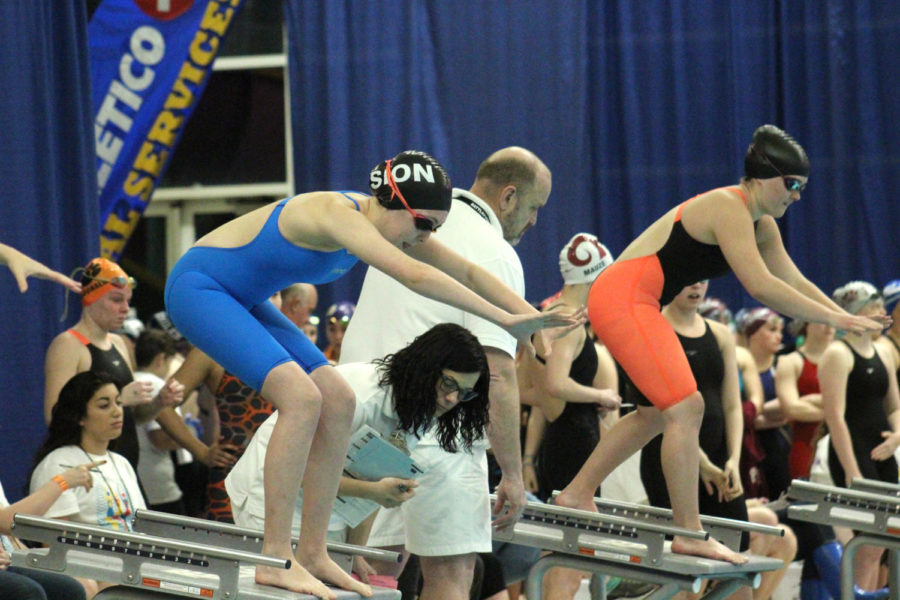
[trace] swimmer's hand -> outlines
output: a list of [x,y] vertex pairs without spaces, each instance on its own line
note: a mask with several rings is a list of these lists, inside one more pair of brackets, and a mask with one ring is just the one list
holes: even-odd
[[600,408],[606,411],[617,410],[622,406],[622,399],[618,393],[611,389],[598,389],[594,388],[596,397],[596,402]]
[[839,332],[846,332],[859,333],[881,331],[893,323],[891,317],[886,315],[879,315],[868,317],[850,314],[844,314],[838,313],[837,317],[831,323]]
[[870,456],[874,461],[883,461],[894,456],[895,451],[900,444],[900,432],[886,431],[882,431],[881,436],[884,441],[872,449]]
[[136,381],[131,382],[122,389],[120,396],[122,406],[136,406],[146,404],[153,400],[153,384],[147,381]]
[[81,285],[70,278],[53,270],[10,246],[0,244],[0,264],[6,264],[15,278],[20,292],[25,293],[28,288],[27,278],[32,277],[49,280],[57,283],[76,293],[81,293]]
[[219,440],[208,446],[199,454],[195,456],[199,461],[208,467],[213,468],[231,468],[237,461],[237,454],[241,449],[237,446],[233,444],[224,442],[224,437],[220,437]]
[[162,407],[171,407],[178,406],[184,402],[184,385],[172,377],[166,384],[165,384],[158,394],[160,405]]
[[545,351],[544,357],[549,355],[552,341],[583,325],[586,321],[586,309],[582,307],[573,312],[565,310],[564,306],[547,311],[512,315],[501,325],[512,335],[517,338],[520,344],[529,352],[531,356],[535,356],[535,350],[531,340],[531,335],[537,331],[541,337]]

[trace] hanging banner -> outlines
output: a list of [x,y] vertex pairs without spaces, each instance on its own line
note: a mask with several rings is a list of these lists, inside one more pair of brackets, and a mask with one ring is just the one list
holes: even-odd
[[95,124],[102,256],[118,261],[169,161],[186,123],[201,96],[218,51],[244,0],[104,0],[92,16],[88,29]]

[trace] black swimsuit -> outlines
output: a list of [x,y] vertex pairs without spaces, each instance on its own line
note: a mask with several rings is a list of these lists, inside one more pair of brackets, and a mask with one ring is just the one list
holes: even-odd
[[[861,474],[865,478],[894,483],[898,482],[898,464],[893,456],[883,461],[871,460],[871,450],[883,442],[882,431],[892,431],[884,407],[884,400],[888,390],[888,371],[875,350],[870,358],[861,357],[846,341],[842,340],[852,352],[854,361],[853,367],[847,378],[844,418],[850,434],[853,451]],[[829,443],[829,467],[834,483],[839,486],[847,486],[845,473],[832,443]]]
[[[587,460],[600,438],[597,405],[592,403],[578,403],[566,402],[562,413],[553,421],[547,423],[540,448],[536,470],[539,486],[539,497],[545,499],[555,490],[560,490],[569,484]],[[598,367],[598,357],[593,342],[587,335],[581,351],[571,365],[569,377],[581,385],[592,386]],[[541,363],[545,362],[542,358],[536,357]]]
[[[714,465],[722,468],[728,458],[725,417],[721,393],[725,370],[721,352],[716,338],[707,322],[706,329],[701,337],[678,336],[689,362],[705,405],[699,436],[700,447]],[[654,438],[642,449],[640,465],[641,478],[651,505],[672,508],[666,485],[661,462],[662,434]],[[719,502],[717,492],[709,496],[701,480],[699,484],[699,508],[701,514],[748,521],[744,494],[728,502]],[[743,535],[741,545],[741,551],[749,547],[749,535]]]
[[[90,371],[96,373],[105,373],[113,379],[120,390],[133,381],[133,374],[125,359],[113,344],[108,350],[101,349],[93,344],[86,338],[75,330],[70,328],[69,332],[81,342],[89,351],[91,359]],[[119,454],[123,455],[137,472],[137,468],[139,453],[136,424],[130,407],[123,407],[123,426],[121,436],[115,440],[115,451]]]

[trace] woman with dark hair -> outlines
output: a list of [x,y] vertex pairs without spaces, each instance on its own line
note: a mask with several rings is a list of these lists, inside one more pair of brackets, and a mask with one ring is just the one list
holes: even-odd
[[[579,319],[554,313],[540,313],[488,271],[458,255],[430,235],[445,222],[451,203],[451,182],[443,166],[425,152],[406,151],[377,165],[369,174],[370,192],[311,192],[286,199],[243,215],[204,236],[179,260],[168,277],[165,295],[167,311],[180,332],[215,361],[257,390],[281,412],[267,454],[265,484],[267,504],[263,553],[291,560],[290,570],[256,567],[256,581],[326,598],[336,597],[320,580],[369,596],[370,589],[349,577],[327,554],[325,541],[330,511],[337,489],[353,411],[353,391],[316,346],[267,300],[272,293],[297,282],[316,284],[334,281],[360,261],[377,268],[422,295],[472,313],[497,324],[528,346],[531,333],[546,327],[577,326]],[[305,484],[304,518],[296,553],[292,552],[290,541],[291,512],[303,480]]]
[[[488,399],[490,376],[485,353],[477,339],[466,329],[454,324],[445,323],[436,326],[419,336],[404,349],[369,363],[349,363],[335,368],[350,385],[356,397],[356,407],[351,432],[367,425],[405,451],[412,451],[422,434],[434,423],[436,435],[443,449],[449,452],[464,451],[483,435],[488,422]],[[265,494],[263,486],[265,451],[278,417],[277,411],[259,427],[246,450],[224,482],[231,500],[235,524],[261,530],[265,520]],[[365,481],[342,477],[339,487],[339,495],[364,497],[386,507],[395,507],[412,497],[417,483],[413,480],[390,477],[377,481]],[[345,523],[333,514],[329,528],[329,537],[334,540],[344,540]],[[301,503],[297,502],[293,517],[295,527],[301,523]],[[364,544],[366,540],[352,540]]]
[[[135,510],[146,508],[134,470],[124,456],[109,450],[122,432],[123,414],[119,391],[112,377],[102,373],[83,371],[66,382],[53,409],[48,436],[36,454],[30,481],[30,492],[35,493],[49,481],[54,481],[74,465],[94,463],[90,471],[92,481],[90,486],[66,489],[43,515],[49,518],[60,518],[111,529],[131,531]],[[89,598],[92,592],[86,584]]]
[[[594,331],[652,406],[639,408],[622,419],[602,438],[584,467],[555,500],[563,506],[594,510],[593,492],[610,472],[659,433],[663,433],[662,465],[676,526],[701,530],[698,507],[699,432],[704,406],[686,356],[673,329],[659,312],[688,284],[733,272],[752,297],[784,314],[814,322],[827,323],[846,331],[879,331],[883,322],[847,313],[804,277],[787,254],[776,222],[800,196],[808,182],[810,167],[807,155],[798,142],[780,128],[766,124],[755,131],[744,160],[744,175],[739,184],[704,192],[669,210],[641,233],[595,281],[589,294],[588,313]],[[747,560],[712,538],[704,541],[674,536],[672,551],[741,563]]]
[[[418,438],[432,425],[432,420],[436,418],[436,436],[442,448],[448,452],[470,449],[473,442],[482,437],[488,422],[488,394],[490,381],[486,355],[480,343],[468,330],[455,324],[445,323],[434,327],[416,338],[408,347],[373,362],[379,373],[379,386],[392,394],[394,408],[397,414],[397,428]],[[473,384],[467,387],[457,385],[463,381],[474,380]]]

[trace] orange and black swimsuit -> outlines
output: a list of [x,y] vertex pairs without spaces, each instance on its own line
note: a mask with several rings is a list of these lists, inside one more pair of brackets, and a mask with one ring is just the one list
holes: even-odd
[[[274,412],[274,407],[251,387],[229,372],[225,370],[215,392],[216,406],[220,423],[220,443],[237,447],[233,453],[236,461],[241,458],[257,428]],[[207,489],[208,499],[205,519],[229,523],[234,523],[231,505],[224,482],[232,467],[211,467],[209,471],[209,476]]]
[[[731,270],[718,245],[702,243],[689,236],[681,221],[681,212],[691,198],[678,207],[669,237],[658,253],[615,263],[603,271],[591,287],[588,303],[588,314],[594,330],[635,385],[654,406],[663,411],[698,390],[682,347],[672,327],[660,313],[661,306],[670,302],[687,285],[726,274]],[[747,199],[739,187],[723,188],[741,196],[745,204]]]

